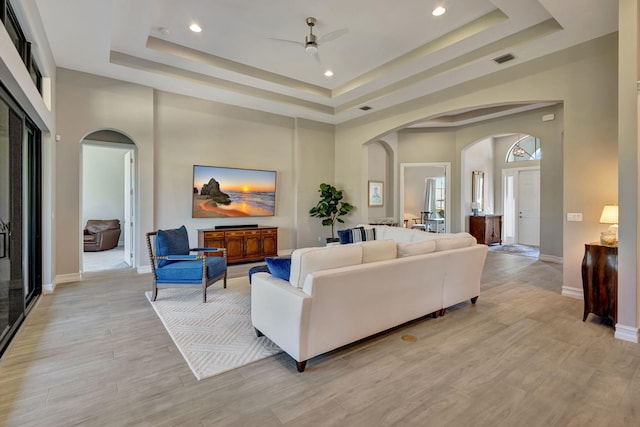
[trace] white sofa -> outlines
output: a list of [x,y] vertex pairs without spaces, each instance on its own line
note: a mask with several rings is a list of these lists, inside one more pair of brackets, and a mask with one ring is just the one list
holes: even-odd
[[443,314],[447,307],[469,300],[474,304],[480,292],[480,279],[487,253],[487,246],[477,244],[475,238],[467,233],[437,234],[397,227],[375,226],[376,240],[335,246],[297,249],[292,254],[289,282],[266,273],[257,273],[252,276],[251,297],[251,312],[252,322],[258,335],[265,335],[297,361],[298,372],[304,371],[308,359],[428,314]]

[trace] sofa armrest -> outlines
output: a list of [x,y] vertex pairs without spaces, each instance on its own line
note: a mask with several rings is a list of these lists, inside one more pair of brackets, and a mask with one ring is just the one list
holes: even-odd
[[118,241],[121,233],[121,229],[110,229],[98,233],[97,239],[99,247],[103,249],[110,249],[115,247],[118,245]]
[[297,361],[303,361],[308,359],[306,346],[307,340],[309,312],[311,305],[311,297],[286,281],[275,277],[267,273],[262,272],[252,275],[251,296],[251,315],[253,326],[281,348]]

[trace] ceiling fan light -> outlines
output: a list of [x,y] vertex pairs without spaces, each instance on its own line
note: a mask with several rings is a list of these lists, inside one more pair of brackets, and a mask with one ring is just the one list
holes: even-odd
[[324,74],[327,77],[332,77],[334,74],[332,70],[326,70]]
[[309,53],[314,53],[318,52],[318,47],[316,43],[309,43],[305,45],[305,51]]
[[432,12],[433,16],[439,16],[443,15],[446,11],[446,9],[445,8],[441,6],[437,6]]
[[202,31],[202,29],[199,25],[194,23],[195,24],[191,24],[189,28],[192,32],[194,32],[198,33]]

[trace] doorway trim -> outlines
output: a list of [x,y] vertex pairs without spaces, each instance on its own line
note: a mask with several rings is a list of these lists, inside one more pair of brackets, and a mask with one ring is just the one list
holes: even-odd
[[399,215],[401,216],[400,221],[402,222],[404,215],[405,178],[405,171],[407,168],[428,167],[443,167],[445,171],[445,232],[449,233],[451,229],[451,212],[452,208],[451,201],[451,189],[452,185],[451,178],[451,162],[430,162],[428,163],[400,163],[400,183],[399,206]]
[[[133,215],[133,220],[131,226],[132,253],[131,264],[128,268],[136,268],[139,258],[139,248],[137,244],[138,216],[138,201],[139,196],[138,189],[139,179],[137,158],[138,156],[138,148],[134,141],[125,133],[121,131],[112,129],[95,130],[87,134],[80,140],[80,171],[79,218],[82,219],[84,206],[83,193],[84,185],[83,178],[84,160],[83,149],[84,145],[100,146],[108,148],[114,148],[127,149],[133,154],[132,171],[133,177],[132,182],[133,188],[131,204]],[[80,276],[77,280],[82,280],[82,276],[84,272],[84,263],[83,259],[84,251],[83,233],[84,225],[81,220],[78,225],[80,230],[79,253]],[[91,139],[92,135],[98,135],[104,132],[112,133],[119,136],[122,140],[108,140],[102,137],[95,139]],[[122,224],[123,232],[124,234],[124,224]]]

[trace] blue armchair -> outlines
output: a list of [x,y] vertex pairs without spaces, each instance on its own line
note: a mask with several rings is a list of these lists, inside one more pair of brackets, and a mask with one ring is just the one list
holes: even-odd
[[[226,248],[189,248],[188,234],[184,225],[178,229],[160,230],[146,233],[147,244],[154,278],[152,286],[152,301],[156,301],[158,287],[166,285],[175,286],[192,285],[201,286],[203,291],[203,302],[206,302],[206,288],[220,279],[224,279],[224,288],[227,288],[227,255]],[[208,256],[207,253],[215,252],[217,256]],[[190,253],[197,251],[197,255]]]

